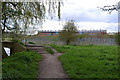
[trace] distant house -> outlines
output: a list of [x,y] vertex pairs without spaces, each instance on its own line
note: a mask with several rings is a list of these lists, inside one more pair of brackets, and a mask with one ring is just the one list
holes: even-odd
[[[107,30],[82,30],[75,33],[77,35],[83,34],[86,35],[107,35]],[[60,30],[58,31],[54,31],[46,30],[48,31],[44,30],[45,31],[41,30],[43,31],[38,31],[38,35],[43,36],[57,36],[59,34]]]

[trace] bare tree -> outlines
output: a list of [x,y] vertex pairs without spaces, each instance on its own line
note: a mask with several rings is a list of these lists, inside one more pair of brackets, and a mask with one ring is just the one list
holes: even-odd
[[110,13],[115,10],[116,11],[118,11],[120,8],[120,1],[115,5],[107,5],[100,8],[100,9],[104,11],[108,11]]

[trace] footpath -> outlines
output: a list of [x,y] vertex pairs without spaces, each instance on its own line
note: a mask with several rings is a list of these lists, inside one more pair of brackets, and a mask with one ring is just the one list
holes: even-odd
[[60,61],[58,60],[58,56],[62,55],[62,53],[58,53],[55,49],[52,48],[55,53],[56,54],[52,55],[48,52],[45,50],[44,46],[34,46],[36,45],[32,46],[34,45],[29,46],[31,45],[27,46],[27,48],[33,51],[37,52],[37,53],[42,55],[42,61],[40,61],[38,75],[38,80],[42,78],[56,78],[56,79],[60,78],[58,79],[63,78],[68,80],[68,76],[65,72]]

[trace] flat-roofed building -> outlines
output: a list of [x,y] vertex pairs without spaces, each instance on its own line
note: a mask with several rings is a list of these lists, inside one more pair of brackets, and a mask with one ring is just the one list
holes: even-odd
[[[74,34],[78,35],[82,34],[87,35],[107,35],[107,30],[80,30]],[[42,31],[44,30],[40,31],[38,31],[38,35],[43,36],[57,36],[59,34],[60,30],[56,31],[55,29],[55,31],[47,30]]]

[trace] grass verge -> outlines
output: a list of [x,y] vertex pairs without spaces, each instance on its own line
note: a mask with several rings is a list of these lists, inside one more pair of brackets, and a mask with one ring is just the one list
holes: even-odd
[[13,78],[11,79],[14,80],[17,78],[19,79],[20,78],[24,79],[27,78],[32,79],[30,80],[35,79],[37,78],[38,64],[39,62],[42,58],[42,56],[38,54],[37,54],[34,52],[21,52],[17,53],[11,56],[4,59],[3,58],[2,65],[3,66],[2,69],[3,69],[2,74],[3,79]]
[[45,47],[46,50],[53,55],[54,53],[54,52],[51,48],[47,47]]
[[61,61],[64,68],[68,74],[70,78],[82,78],[80,79],[89,78],[118,78],[118,47],[116,46],[55,46],[54,48],[58,50],[58,51],[63,50],[61,51],[66,53],[60,56],[59,57],[60,61]]

